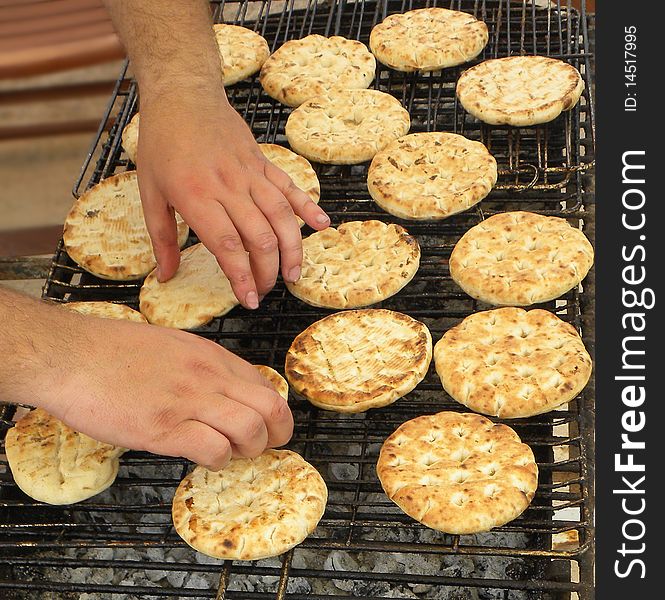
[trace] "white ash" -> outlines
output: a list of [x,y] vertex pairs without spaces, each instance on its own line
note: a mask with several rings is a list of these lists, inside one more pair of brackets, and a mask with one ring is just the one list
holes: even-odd
[[[354,597],[419,598],[429,600],[528,600],[528,592],[512,591],[507,597],[504,590],[448,587],[417,582],[418,575],[450,577],[529,580],[539,577],[533,567],[518,558],[492,556],[488,557],[420,552],[381,552],[307,549],[300,547],[293,554],[287,590],[290,594],[348,595]],[[72,568],[48,569],[47,578],[53,581],[128,586],[127,594],[114,594],[114,600],[134,600],[130,585],[171,589],[175,595],[180,588],[217,590],[224,562],[196,552],[184,545],[177,547],[153,547],[142,549],[119,547],[71,549],[41,554],[45,556],[70,557],[73,564],[78,559],[129,561],[124,566],[115,568]],[[76,520],[87,520],[92,524],[113,523],[112,528],[104,527],[103,532],[143,533],[162,538],[170,527],[170,501],[173,490],[167,487],[124,486],[119,489],[112,488],[96,499],[99,503],[116,502],[154,508],[158,511],[77,513]],[[369,492],[360,494],[361,512],[391,515],[402,525],[367,528],[356,526],[354,539],[396,543],[448,545],[452,542],[451,536],[422,527],[404,516],[381,492]],[[281,557],[255,562],[262,569],[271,568],[271,574],[240,574],[232,568],[227,589],[240,594],[274,594],[277,590],[282,562]],[[462,536],[461,546],[500,546],[510,548],[529,547],[529,536],[508,532]],[[362,453],[359,443],[349,455],[349,462],[335,461],[323,466],[330,481],[354,481],[360,478],[367,479],[368,464],[362,469],[353,459]],[[343,511],[355,493],[332,490],[330,501]],[[342,456],[339,444],[320,444],[323,455]],[[316,537],[339,535],[340,531],[325,525],[316,533]],[[148,561],[155,566],[149,569],[133,569],[130,561]],[[301,573],[305,569],[324,571],[327,577],[304,577]],[[160,563],[178,565],[175,570],[160,568]],[[407,575],[404,581],[394,582],[393,574]],[[373,573],[372,579],[352,576],[352,574]],[[102,600],[104,595],[89,594],[89,600]],[[168,541],[178,540],[170,529]],[[158,472],[153,472],[154,479],[164,481]],[[132,467],[133,475],[140,475],[137,465]]]
[[306,595],[312,593],[312,587],[310,583],[306,578],[300,577],[290,577],[287,583],[287,594],[301,594]]
[[[530,597],[527,592],[511,591],[508,597],[503,590],[450,587],[417,582],[417,575],[463,578],[470,577],[502,579],[517,575],[519,579],[538,576],[522,560],[509,557],[487,557],[417,553],[350,552],[339,550],[327,551],[298,548],[293,555],[287,589],[288,594],[348,595],[354,597],[417,598],[437,600],[526,600]],[[146,549],[116,548],[64,549],[60,552],[44,552],[42,556],[70,556],[73,564],[78,559],[133,561],[140,560],[151,561],[156,568],[144,570],[133,569],[128,561],[126,568],[80,568],[68,567],[49,570],[47,577],[52,581],[109,585],[158,587],[173,590],[175,595],[180,588],[216,590],[223,567],[223,561],[204,556],[188,548],[155,548]],[[232,566],[228,589],[235,592],[274,594],[277,589],[282,562],[280,558],[254,562],[260,568],[272,568],[274,575],[235,574]],[[304,569],[324,570],[328,576],[307,578],[298,573]],[[414,575],[414,581],[395,582],[392,578],[393,574]],[[126,594],[113,595],[114,600],[135,600],[129,586]],[[159,569],[159,563],[176,563],[182,567],[175,570]],[[375,573],[371,580],[350,576],[349,574]],[[207,568],[202,572],[189,570],[187,565],[199,565]],[[106,596],[92,593],[85,596],[91,600],[101,600]]]
[[339,481],[353,481],[358,479],[359,475],[359,467],[357,463],[331,463],[329,466],[329,472],[333,479]]

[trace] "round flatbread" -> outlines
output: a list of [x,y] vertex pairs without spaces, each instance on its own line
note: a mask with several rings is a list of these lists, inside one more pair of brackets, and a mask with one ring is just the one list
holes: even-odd
[[431,416],[422,416],[406,422],[387,438],[381,449],[377,465],[377,473],[382,486],[389,498],[407,514],[428,527],[451,534],[461,535],[483,532],[505,524],[519,516],[530,504],[538,485],[538,469],[531,450],[509,426],[494,423],[481,415],[442,412]]
[[477,412],[502,418],[521,418],[545,413],[565,404],[577,396],[587,384],[591,374],[592,362],[582,340],[574,327],[547,311],[538,309],[528,311],[510,307],[475,313],[464,319],[460,324],[446,332],[434,349],[435,365],[443,386],[453,399]]
[[68,302],[62,306],[68,309],[84,315],[106,318],[126,320],[143,323],[147,323],[147,321],[141,313],[127,306],[110,302],[96,301],[90,302]]
[[287,353],[285,367],[286,377],[295,391],[319,408],[346,413],[355,413],[391,404],[411,391],[426,375],[432,356],[431,334],[424,324],[404,314],[384,309],[367,309],[336,313],[317,321],[296,337]]
[[483,144],[452,133],[431,132],[410,134],[392,142],[375,156],[369,168],[367,182],[370,195],[382,209],[400,218],[417,220],[442,219],[468,209],[486,197],[497,180],[497,162]]
[[440,8],[426,8],[391,15],[372,29],[369,42],[371,50],[380,62],[396,70],[409,72],[416,71],[427,72],[462,64],[478,56],[488,42],[488,30],[486,24],[467,13]]
[[489,60],[469,69],[462,74],[457,83],[457,95],[464,108],[475,117],[489,124],[497,125],[526,126],[549,122],[557,117],[563,111],[569,110],[576,105],[585,87],[584,82],[578,70],[571,65],[560,60],[542,56],[515,56]]
[[183,329],[192,329],[208,323],[214,318],[226,314],[239,303],[226,276],[221,269],[214,255],[208,251],[203,244],[199,243],[182,251],[178,271],[169,281],[159,283],[155,270],[146,277],[139,294],[139,309],[150,323],[162,326]]
[[[314,202],[318,204],[320,197],[320,186],[318,178],[314,170],[308,160],[281,146],[275,144],[263,143],[258,145],[264,156],[272,163],[288,175],[296,186],[307,194]],[[301,228],[305,222],[297,216]]]
[[222,65],[224,86],[229,86],[249,77],[258,71],[270,55],[270,51],[267,41],[259,34],[244,27],[226,24],[217,24],[213,26],[215,36],[219,49]]
[[216,558],[240,560],[256,560],[279,555],[299,544],[313,531],[324,513],[327,500],[327,488],[318,471],[297,454],[287,450],[268,450],[255,459],[236,458],[220,471],[212,472],[199,465],[181,481],[173,498],[172,517],[176,531],[184,541],[197,551]]
[[256,367],[263,376],[272,384],[275,389],[284,399],[288,401],[288,397],[289,387],[287,381],[275,370],[270,367],[263,365],[257,365]]
[[338,36],[326,37],[314,33],[301,39],[288,41],[266,60],[261,70],[260,81],[266,93],[287,106],[296,107],[311,98],[339,89],[367,89],[375,77],[376,62],[374,57],[363,43]]
[[5,450],[14,480],[21,490],[35,500],[55,505],[72,504],[89,498],[103,491],[113,483],[118,473],[119,457],[125,449],[100,442],[73,430],[45,411],[38,408],[25,415],[6,433]]
[[483,221],[466,232],[454,247],[449,262],[451,278],[470,296],[493,305],[506,306],[524,306],[545,302],[557,298],[579,284],[587,274],[593,263],[594,254],[592,246],[581,230],[572,227],[565,219],[544,216],[522,211],[498,214]]
[[[102,279],[115,280],[133,280],[146,276],[157,265],[144,219],[136,172],[129,171],[109,177],[85,192],[74,203],[65,221],[63,236],[64,245],[69,256],[85,270]],[[186,241],[189,229],[180,216],[176,214],[178,243],[181,247]]]
[[138,152],[138,140],[139,132],[140,114],[136,113],[132,118],[125,126],[122,132],[122,146],[132,163],[136,164]]
[[398,292],[413,279],[419,267],[420,251],[418,242],[402,226],[371,220],[347,222],[336,229],[331,227],[311,235],[303,240],[303,257],[301,277],[296,283],[285,282],[288,290],[299,299],[313,306],[339,309],[369,306],[392,296]]
[[375,154],[393,140],[405,135],[410,127],[409,114],[393,96],[377,90],[342,90],[315,97],[307,101],[291,113],[286,123],[285,132],[289,143],[294,151],[315,162],[334,164],[356,164],[371,160]]

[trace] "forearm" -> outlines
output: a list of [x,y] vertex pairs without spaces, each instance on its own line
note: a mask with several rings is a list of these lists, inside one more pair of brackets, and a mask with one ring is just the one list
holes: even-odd
[[328,227],[329,219],[304,191],[298,189],[289,176],[266,159],[243,117],[230,106],[223,88],[222,62],[209,15],[208,3],[203,0],[173,0],[134,2],[126,0],[105,0],[134,67],[140,90],[140,132],[136,160],[141,200],[158,267],[159,281],[166,281],[176,273],[180,259],[173,212],[179,213],[215,257],[231,284],[234,294],[246,308],[257,309],[261,298],[274,286],[280,265],[284,280],[294,281],[299,277],[302,260],[302,238],[294,213],[316,230]]
[[208,1],[204,0],[147,0],[139,2],[131,0],[104,0],[112,18],[115,27],[126,49],[136,75],[143,100],[154,95],[159,95],[184,85],[203,89],[203,95],[215,92],[224,96],[220,55],[213,33]]
[[59,385],[65,373],[67,347],[71,341],[72,334],[68,314],[60,308],[19,294],[0,286],[0,382],[0,400],[6,402],[18,402],[43,407],[47,402],[49,387]]
[[270,387],[255,368],[215,343],[181,331],[121,320],[90,317],[13,293],[0,287],[0,401],[23,403],[41,407],[73,429],[106,443],[173,456],[183,456],[217,470],[229,461],[232,452],[244,456],[258,456],[267,446],[276,447],[288,442],[293,429],[293,420],[286,401]]

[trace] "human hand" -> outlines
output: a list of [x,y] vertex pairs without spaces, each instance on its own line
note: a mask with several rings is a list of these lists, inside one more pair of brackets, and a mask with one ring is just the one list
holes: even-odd
[[261,152],[248,127],[238,113],[228,104],[222,87],[189,93],[179,85],[176,99],[165,93],[142,96],[137,170],[147,227],[151,237],[158,264],[158,279],[163,282],[173,276],[179,264],[179,250],[176,238],[174,210],[180,214],[214,255],[230,281],[236,297],[247,308],[257,308],[260,299],[274,286],[280,265],[283,278],[292,283],[299,279],[302,260],[301,232],[294,213],[316,230],[326,228],[331,223],[324,211],[314,203],[306,193],[296,187],[288,175],[268,161]]
[[[65,364],[57,365],[56,376],[47,369],[39,369],[33,378],[17,387],[21,396],[15,400],[39,405],[74,429],[101,441],[124,447],[171,456],[182,456],[214,470],[221,469],[233,456],[256,457],[267,448],[284,445],[292,436],[293,418],[286,402],[253,366],[215,343],[185,332],[124,321],[102,319],[67,313],[58,315],[53,327],[67,333]],[[67,311],[48,307],[60,314]]]

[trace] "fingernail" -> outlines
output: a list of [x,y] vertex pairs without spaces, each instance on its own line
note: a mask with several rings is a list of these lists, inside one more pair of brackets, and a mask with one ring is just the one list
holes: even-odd
[[246,305],[251,309],[257,309],[259,305],[259,300],[256,292],[252,291],[251,291],[247,293],[245,301],[246,301]]
[[316,222],[320,224],[326,224],[330,222],[330,221],[329,217],[325,214],[318,214],[316,218]]
[[290,270],[288,274],[289,280],[289,282],[294,283],[298,281],[300,277],[301,273],[301,268],[300,266],[296,266]]

